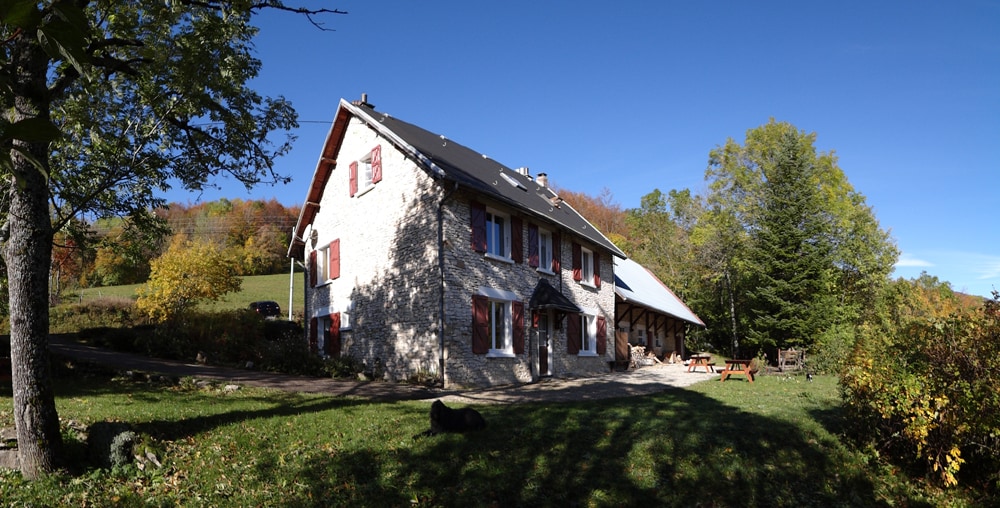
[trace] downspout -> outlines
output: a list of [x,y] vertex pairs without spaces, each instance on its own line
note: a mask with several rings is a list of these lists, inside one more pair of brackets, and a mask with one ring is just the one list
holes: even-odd
[[441,378],[441,384],[442,388],[446,387],[445,358],[445,273],[444,250],[443,209],[445,203],[458,189],[459,185],[456,180],[453,188],[442,198],[438,205],[437,211],[438,233],[438,253],[439,283],[439,313],[438,324],[439,346],[439,370]]

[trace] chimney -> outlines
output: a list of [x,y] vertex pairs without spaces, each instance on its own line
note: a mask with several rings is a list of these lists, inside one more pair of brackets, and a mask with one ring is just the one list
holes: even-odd
[[516,172],[526,177],[531,178],[530,175],[530,171],[528,167],[520,167],[516,169]]
[[548,183],[547,174],[545,173],[538,173],[536,180],[539,185],[544,188],[548,188]]
[[361,93],[361,100],[351,101],[356,106],[364,106],[375,110],[375,105],[368,103],[368,93]]

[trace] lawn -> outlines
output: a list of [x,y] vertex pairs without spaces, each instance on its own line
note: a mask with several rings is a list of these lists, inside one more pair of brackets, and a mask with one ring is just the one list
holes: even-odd
[[[209,302],[201,304],[198,308],[208,311],[237,309],[246,308],[251,302],[263,300],[272,300],[278,302],[281,307],[282,315],[287,317],[290,289],[293,299],[293,312],[301,313],[304,307],[303,276],[300,271],[292,278],[288,273],[282,274],[243,277],[242,288],[239,293],[225,295],[219,302]],[[68,301],[74,303],[85,303],[90,300],[106,297],[121,297],[134,299],[139,285],[124,285],[107,287],[89,288],[79,290]],[[290,288],[290,282],[295,284]]]
[[[15,472],[0,473],[0,496],[4,505],[81,506],[135,505],[238,506],[859,506],[972,504],[961,499],[922,490],[897,472],[879,467],[843,445],[838,435],[842,422],[836,379],[819,375],[812,383],[798,377],[761,376],[756,383],[709,381],[651,396],[571,403],[477,406],[488,422],[487,430],[470,434],[412,438],[427,427],[428,401],[377,403],[356,399],[298,395],[246,388],[233,392],[189,383],[173,386],[94,379],[60,379],[57,385],[57,404],[65,428],[110,420],[125,421],[153,439],[164,466],[115,470],[84,469],[27,484]],[[0,425],[11,424],[10,386],[0,390]],[[67,429],[69,455],[84,457],[83,444]]]

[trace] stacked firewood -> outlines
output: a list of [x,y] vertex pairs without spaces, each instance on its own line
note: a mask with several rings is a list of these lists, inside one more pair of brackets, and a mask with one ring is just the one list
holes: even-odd
[[663,363],[657,358],[653,352],[646,352],[646,347],[641,345],[632,345],[630,348],[630,368],[635,368],[657,364],[657,363]]

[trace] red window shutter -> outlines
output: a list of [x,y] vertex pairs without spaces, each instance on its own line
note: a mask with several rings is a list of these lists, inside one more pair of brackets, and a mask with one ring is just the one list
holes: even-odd
[[310,286],[314,288],[317,284],[318,278],[317,269],[318,271],[317,262],[317,251],[313,250],[310,254],[309,263],[309,274]]
[[523,263],[524,258],[523,231],[523,222],[520,218],[512,217],[511,220],[511,259],[517,263]]
[[606,338],[607,331],[606,320],[604,316],[597,316],[597,335],[596,339],[597,353],[600,355],[606,355],[607,337]]
[[528,224],[528,263],[530,267],[536,268],[540,266],[539,251],[539,233],[538,226],[533,224]]
[[309,348],[311,353],[316,354],[318,351],[318,318],[311,318],[309,328]]
[[327,355],[335,357],[339,357],[341,353],[341,335],[340,331],[341,325],[341,313],[335,313],[330,316],[331,324],[327,336],[325,347]]
[[472,296],[473,304],[473,322],[472,345],[472,350],[474,354],[484,354],[488,352],[490,345],[489,334],[487,327],[489,314],[489,301],[487,297],[479,295]]
[[512,301],[512,308],[513,334],[513,349],[515,354],[523,354],[525,351],[525,330],[524,307],[523,302],[517,301]]
[[561,235],[558,233],[552,233],[552,257],[553,255],[552,264],[552,269],[554,273],[559,273],[561,269]]
[[487,249],[486,226],[486,207],[481,203],[473,201],[470,204],[470,217],[472,232],[472,247],[475,252],[485,253]]
[[593,252],[592,256],[593,258],[593,268],[594,284],[597,288],[601,288],[600,265],[600,256],[598,252]]
[[350,181],[349,186],[349,192],[351,197],[353,197],[357,194],[358,188],[358,164],[356,161],[349,164],[349,177]]
[[380,182],[382,179],[382,168],[381,145],[378,145],[372,149],[371,154],[372,180],[373,184]]
[[572,260],[573,280],[578,281],[582,281],[582,249],[581,245],[574,242],[572,245]]
[[567,354],[578,354],[582,346],[582,338],[581,315],[577,313],[569,313],[567,316]]
[[336,279],[340,277],[340,238],[332,242],[329,247],[329,261],[330,265],[329,270],[329,279]]

